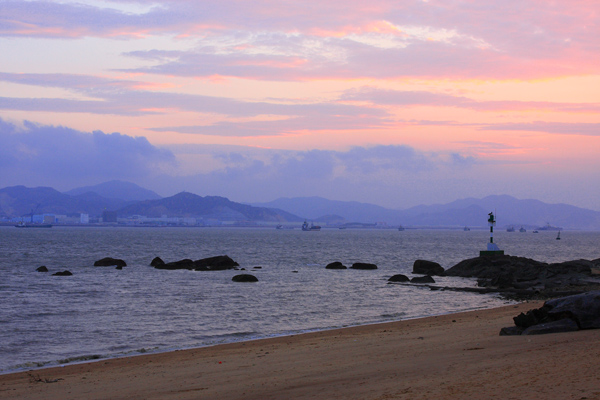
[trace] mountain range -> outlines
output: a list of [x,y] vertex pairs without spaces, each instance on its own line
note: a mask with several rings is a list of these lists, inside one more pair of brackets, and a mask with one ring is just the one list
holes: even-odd
[[486,227],[487,214],[494,210],[500,228],[510,226],[532,228],[545,226],[549,224],[566,229],[600,230],[600,212],[564,204],[549,204],[536,200],[521,200],[505,195],[493,195],[481,199],[471,198],[462,199],[446,204],[422,205],[402,210],[389,209],[372,204],[349,201],[334,201],[318,197],[281,198],[271,202],[246,204],[233,202],[226,198],[217,196],[199,196],[192,193],[184,192],[163,199],[156,193],[128,182],[112,181],[98,185],[78,188],[62,193],[50,187],[27,188],[23,186],[0,188],[0,219],[6,219],[44,213],[71,215],[86,213],[92,216],[101,216],[103,211],[116,211],[119,216],[142,215],[150,217],[197,217],[227,221],[261,221],[275,223],[298,223],[306,219],[321,224],[340,225],[352,223],[413,227]]

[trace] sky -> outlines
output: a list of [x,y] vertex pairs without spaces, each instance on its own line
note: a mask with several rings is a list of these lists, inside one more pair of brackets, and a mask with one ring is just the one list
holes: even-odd
[[332,200],[359,201],[395,209],[498,194],[553,203],[565,203],[600,211],[600,2],[581,0],[371,0],[367,2],[351,0],[168,0],[146,1],[64,0],[52,1],[0,0],[0,186],[50,186],[62,191],[117,179],[132,182],[168,197],[184,190],[203,196],[218,195],[240,202],[266,202],[282,197],[321,196]]

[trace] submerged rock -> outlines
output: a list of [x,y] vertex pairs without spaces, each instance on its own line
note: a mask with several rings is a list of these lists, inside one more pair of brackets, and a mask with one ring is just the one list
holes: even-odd
[[53,274],[51,275],[53,276],[71,276],[73,275],[70,271],[66,270],[61,272],[57,272]]
[[253,275],[249,274],[242,274],[238,275],[234,275],[236,276],[232,277],[232,281],[237,282],[258,282],[258,278]]
[[357,262],[359,263],[355,263],[349,268],[353,269],[366,270],[374,270],[378,268],[377,265],[370,263],[363,263]]
[[407,282],[411,280],[405,275],[401,274],[397,274],[395,275],[394,275],[388,279],[388,282]]
[[95,262],[93,266],[120,266],[122,267],[127,265],[125,261],[121,259],[117,259],[109,257],[107,257],[102,259]]
[[217,256],[194,261],[190,259],[183,259],[178,261],[166,263],[158,261],[155,261],[158,257],[153,260],[154,265],[153,266],[158,269],[175,270],[180,269],[184,269],[200,271],[215,271],[233,269],[239,266],[239,264],[226,255],[220,255],[222,256]]
[[435,283],[435,281],[431,276],[427,275],[425,276],[419,277],[415,277],[410,280],[411,283]]

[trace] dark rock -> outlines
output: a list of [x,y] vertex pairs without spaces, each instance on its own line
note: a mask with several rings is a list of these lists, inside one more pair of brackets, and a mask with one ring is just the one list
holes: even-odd
[[551,319],[556,320],[567,317],[575,321],[578,325],[580,329],[596,329],[600,328],[600,291],[593,291],[585,293],[546,301],[543,307],[549,307],[548,315]]
[[238,275],[235,275],[232,279],[232,281],[237,282],[258,282],[258,278],[255,277],[255,276],[248,274],[242,274]]
[[516,326],[512,326],[514,327],[505,327],[500,330],[500,336],[504,336],[521,335],[524,330],[523,328]]
[[159,265],[163,265],[165,264],[163,260],[159,257],[156,257],[151,261],[150,266],[151,266],[155,267]]
[[154,267],[157,269],[175,270],[182,269],[187,269],[189,270],[194,269],[195,265],[193,260],[189,259],[184,259],[178,261],[160,264],[156,264]]
[[540,307],[542,308],[530,310],[526,313],[522,313],[517,316],[513,318],[515,325],[524,329],[538,324],[543,323],[548,321],[548,307]]
[[71,276],[73,275],[70,271],[66,270],[65,271],[59,272],[54,273],[53,276]]
[[95,262],[93,266],[122,266],[122,267],[127,265],[126,262],[121,259],[116,259],[109,257],[107,257],[102,259]]
[[347,269],[347,267],[340,262],[338,261],[330,263],[326,266],[326,269]]
[[444,268],[438,263],[430,261],[424,260],[417,260],[414,262],[412,274],[420,274],[432,276],[433,275],[444,276]]
[[388,282],[407,282],[411,280],[406,276],[401,274],[397,274],[395,275],[394,275],[388,279]]
[[212,271],[225,270],[232,269],[240,265],[225,254],[220,256],[217,256],[198,260],[194,261],[194,269],[197,271]]
[[435,283],[435,281],[431,276],[427,275],[425,276],[419,277],[415,277],[410,280],[411,283]]
[[377,269],[377,266],[375,264],[369,263],[362,263],[358,262],[360,263],[355,263],[350,267],[351,269],[368,270],[373,270]]
[[45,266],[41,266],[36,269],[37,272],[48,272],[48,268]]
[[522,335],[536,335],[541,334],[556,333],[578,331],[579,327],[576,322],[569,318],[565,318],[560,320],[540,324],[532,326],[526,329],[522,333]]
[[118,266],[114,269],[121,270],[124,268],[122,266]]

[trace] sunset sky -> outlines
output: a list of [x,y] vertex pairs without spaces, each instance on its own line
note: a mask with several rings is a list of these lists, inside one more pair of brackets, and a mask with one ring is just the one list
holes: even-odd
[[173,0],[137,1],[69,0],[52,1],[0,0],[0,186],[51,186],[61,191],[116,179],[133,182],[167,197],[183,190],[202,195],[221,195],[240,202],[261,202],[283,197],[319,196],[335,200],[361,201],[401,209],[420,204],[443,203],[463,198],[505,193],[521,199],[535,198],[550,203],[566,203],[600,211],[600,2],[579,0],[539,1],[525,0],[463,1],[243,0],[195,1]]

